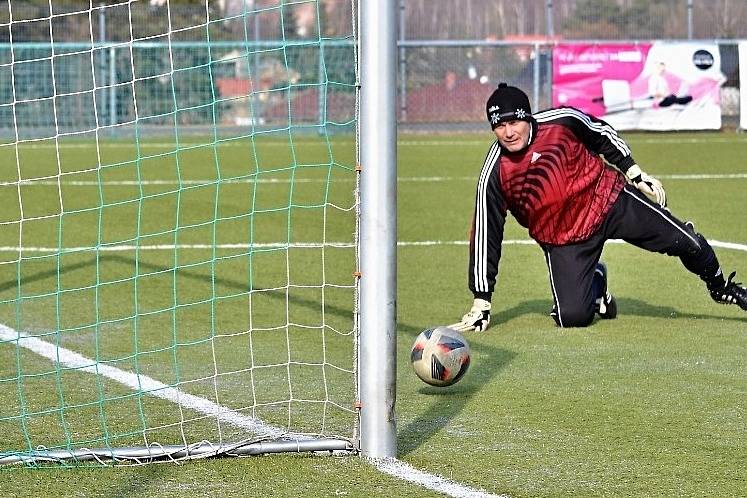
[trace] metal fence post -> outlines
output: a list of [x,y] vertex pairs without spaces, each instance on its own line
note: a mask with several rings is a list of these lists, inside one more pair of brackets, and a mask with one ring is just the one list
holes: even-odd
[[[400,73],[399,81],[400,95],[400,120],[405,123],[407,119],[407,83],[406,60],[406,48],[400,43],[399,51]],[[404,41],[406,37],[406,21],[405,0],[400,0],[399,5],[399,38],[400,42]]]
[[687,32],[688,30],[687,39],[693,39],[693,0],[687,0]]
[[325,64],[323,43],[320,39],[319,45],[318,66],[318,86],[317,95],[318,117],[318,126],[319,124],[318,134],[321,135],[325,134],[324,126],[326,118],[326,95],[327,85]]
[[109,119],[111,127],[117,125],[116,95],[116,50],[113,45],[109,49]]
[[540,43],[535,41],[533,45],[534,54],[533,69],[533,97],[532,104],[536,112],[541,107],[540,102],[540,56],[541,58],[540,49]]

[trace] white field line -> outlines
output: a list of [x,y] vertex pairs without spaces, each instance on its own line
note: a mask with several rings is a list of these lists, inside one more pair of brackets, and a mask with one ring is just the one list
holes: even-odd
[[72,351],[17,331],[0,323],[0,341],[14,343],[56,363],[62,368],[69,368],[106,377],[134,390],[138,390],[150,395],[166,400],[215,418],[220,421],[242,428],[257,434],[278,437],[285,435],[286,431],[266,424],[255,418],[247,416],[217,404],[204,398],[192,395],[144,375],[131,373],[112,366],[97,362]]
[[462,485],[448,479],[419,470],[400,460],[394,459],[371,459],[371,461],[377,469],[394,477],[418,484],[429,489],[457,498],[507,498],[507,495],[496,495]]
[[[0,252],[58,253],[66,253],[87,251],[114,252],[123,252],[135,250],[144,251],[162,251],[185,250],[239,249],[314,248],[328,247],[343,248],[353,247],[354,243],[342,242],[326,242],[324,243],[295,243],[291,244],[277,243],[265,243],[249,245],[240,243],[218,244],[169,244],[147,245],[126,245],[63,247],[32,247],[0,246]],[[438,240],[428,241],[397,241],[397,247],[466,246],[470,242],[463,240],[454,240],[450,241]],[[713,247],[743,251],[747,252],[747,244],[708,240]],[[530,239],[509,239],[503,241],[503,245],[536,245],[536,242]],[[616,244],[624,244],[622,239],[610,239],[605,243]]]
[[[674,180],[692,180],[715,179],[747,179],[747,173],[712,173],[710,174],[669,174],[655,175],[656,178]],[[398,177],[398,182],[439,182],[462,181],[472,181],[476,182],[476,177],[472,176],[442,176],[420,177],[412,176],[414,177]]]
[[[467,241],[448,241],[434,240],[432,241],[401,241],[396,244],[400,247],[427,246],[465,246],[470,243]],[[712,239],[708,241],[711,246],[719,248],[738,250],[747,252],[747,244],[734,243],[730,242],[725,242]],[[536,245],[536,241],[529,239],[510,239],[502,241],[503,245]],[[616,244],[625,244],[625,241],[620,239],[609,239],[605,243]]]
[[[747,138],[743,138],[738,136],[728,136],[726,137],[700,137],[678,138],[674,137],[660,138],[655,138],[623,137],[626,143],[633,144],[697,144],[720,143],[747,144]],[[488,132],[485,140],[474,139],[456,140],[442,140],[434,139],[412,140],[408,139],[404,140],[398,140],[397,146],[482,146],[489,147],[493,139]],[[53,144],[48,144],[47,147],[53,147]]]
[[270,249],[293,248],[321,248],[325,247],[342,248],[351,248],[355,245],[351,242],[325,242],[323,243],[260,243],[250,244],[242,243],[210,244],[171,244],[137,245],[132,244],[122,245],[84,246],[55,248],[51,247],[22,247],[0,246],[0,252],[14,252],[63,253],[67,253],[87,251],[114,252],[123,252],[135,250],[144,251],[168,251],[190,249],[198,250],[227,249]]
[[[207,186],[221,184],[268,184],[311,183],[329,183],[329,180],[320,178],[321,179],[298,178],[294,179],[264,178],[255,179],[251,178],[235,179],[211,179],[189,180],[149,180],[139,181],[135,180],[109,181],[79,180],[51,180],[47,178],[39,180],[27,179],[9,182],[8,181],[0,182],[0,186],[15,186],[19,185],[24,186],[30,185],[73,186],[145,186],[158,185],[175,186],[180,185],[187,186],[202,185]],[[352,182],[354,178],[352,174],[348,181]]]
[[[736,135],[722,137],[697,137],[679,138],[675,137],[657,138],[626,137],[625,142],[632,144],[703,144],[720,143],[747,144],[747,139]],[[465,140],[453,139],[442,140],[436,139],[404,139],[397,142],[397,146],[446,146],[450,147],[459,146],[483,146],[488,147],[491,142],[491,137],[486,132],[484,140],[470,138]],[[44,139],[38,139],[18,142],[18,147],[24,149],[96,149],[96,142],[68,143],[54,143],[55,136]],[[134,142],[123,142],[101,140],[97,146],[101,149],[115,148],[140,149],[161,149],[176,150],[176,144],[172,142],[143,141],[136,145]],[[249,148],[253,147],[250,136],[246,136],[212,142],[199,141],[178,143],[180,148],[209,147],[234,147]],[[255,146],[258,148],[269,147],[288,147],[288,141],[263,139]],[[331,139],[336,144],[354,143],[353,139]],[[0,143],[0,152],[3,147],[15,148],[16,142]],[[326,146],[326,142],[310,142],[309,145]]]
[[[0,341],[17,344],[57,364],[59,368],[67,368],[103,376],[127,387],[174,403],[181,406],[215,418],[220,421],[249,431],[255,434],[277,437],[285,436],[305,437],[301,435],[289,434],[280,428],[269,425],[257,419],[240,413],[201,397],[188,394],[181,390],[167,385],[145,375],[128,372],[112,366],[97,362],[72,351],[17,331],[0,323]],[[454,482],[439,475],[426,473],[396,459],[371,459],[371,463],[379,470],[392,476],[456,498],[502,498],[506,495],[495,495]]]
[[[79,180],[53,180],[48,178],[41,179],[26,179],[19,181],[0,181],[0,186],[25,186],[29,185],[40,186],[150,186],[190,186],[228,184],[272,184],[329,183],[329,180],[321,178],[317,179],[303,178],[296,179],[260,178],[183,180],[149,180],[139,181],[135,180],[109,181]],[[747,179],[747,173],[712,173],[710,174],[672,174],[654,175],[658,178],[670,180],[711,180],[734,179]],[[405,176],[397,178],[398,182],[407,183],[411,182],[432,183],[459,181],[476,181],[475,176]],[[337,181],[353,181],[353,176],[344,180],[332,180],[333,183]]]

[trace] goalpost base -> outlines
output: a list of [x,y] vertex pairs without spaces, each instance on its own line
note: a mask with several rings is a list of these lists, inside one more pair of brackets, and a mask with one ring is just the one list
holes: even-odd
[[170,445],[154,445],[147,447],[134,447],[40,451],[24,455],[19,454],[0,457],[0,465],[27,464],[50,462],[54,463],[96,461],[100,463],[109,461],[114,462],[147,463],[157,461],[224,456],[249,456],[276,453],[333,452],[356,453],[356,449],[350,441],[343,439],[322,438],[318,439],[289,439],[229,444],[214,444],[207,441],[188,446]]

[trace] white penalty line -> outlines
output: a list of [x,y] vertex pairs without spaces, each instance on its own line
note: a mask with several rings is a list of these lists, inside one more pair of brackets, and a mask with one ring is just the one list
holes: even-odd
[[106,180],[102,181],[88,180],[57,180],[45,179],[41,180],[27,179],[19,181],[0,182],[0,187],[5,186],[127,186],[211,186],[229,184],[284,184],[322,183],[324,184],[345,181],[352,182],[354,178],[352,171],[349,178],[341,179],[288,178],[242,178],[220,179],[176,180]]
[[[97,143],[92,138],[90,142],[57,141],[55,136],[16,142],[6,142],[0,143],[0,151],[5,147],[16,147],[24,149],[98,149],[115,148],[138,149],[146,149],[151,148],[175,151],[185,148],[241,147],[249,149],[266,147],[289,147],[289,140],[269,139],[258,134],[253,137],[248,135],[212,141],[196,142],[192,141],[176,143],[172,142],[144,142],[110,141],[102,138]],[[738,135],[720,137],[672,137],[650,138],[631,136],[624,138],[627,143],[660,144],[697,144],[722,143],[747,144],[747,140]],[[463,140],[457,139],[402,139],[397,141],[398,146],[430,147],[435,146],[489,146],[491,142],[490,134],[486,134],[486,140],[467,138]],[[351,138],[330,138],[330,142],[337,144],[356,143]],[[327,141],[300,141],[300,145],[313,145],[327,147]]]
[[0,323],[0,340],[4,343],[14,343],[56,363],[61,367],[99,375],[108,378],[134,390],[175,403],[203,414],[215,417],[220,421],[245,429],[257,434],[279,437],[287,434],[287,432],[264,423],[255,418],[249,417],[201,397],[192,395],[142,374],[134,374],[109,365],[92,360],[72,351],[18,331]]
[[[402,241],[396,244],[401,247],[426,246],[465,246],[469,245],[469,241],[450,241],[434,240],[432,241],[414,241],[410,242]],[[734,243],[711,239],[707,240],[712,247],[743,251],[747,252],[747,244]],[[529,239],[509,239],[502,242],[503,245],[537,245],[536,241]],[[626,242],[621,239],[609,239],[604,243],[615,244],[625,244]]]
[[[649,138],[637,137],[633,136],[623,137],[625,142],[631,144],[696,144],[719,143],[747,144],[747,139],[742,136],[736,135],[722,137],[684,137],[680,138],[676,137]],[[468,138],[464,140],[454,139],[446,139],[442,140],[436,139],[411,140],[411,139],[398,140],[397,146],[482,146],[489,147],[494,138],[488,134],[485,140]]]
[[[660,174],[653,175],[657,178],[669,180],[711,180],[734,179],[747,179],[747,173],[695,173],[693,174]],[[476,181],[476,176],[470,176],[404,176],[396,178],[398,182],[436,182],[469,181]]]
[[[118,186],[214,186],[228,184],[288,184],[317,183],[322,184],[342,182],[352,182],[354,178],[351,171],[350,177],[337,179],[309,178],[284,179],[278,178],[248,178],[226,179],[176,180],[107,180],[103,181],[87,180],[74,180],[28,179],[17,181],[0,181],[0,186],[79,186],[83,187]],[[735,179],[747,179],[747,173],[705,173],[703,174],[670,174],[654,175],[658,178],[669,180],[712,180]],[[397,182],[408,183],[435,183],[459,181],[476,181],[475,176],[403,176],[397,178]]]
[[[0,343],[12,343],[29,350],[55,363],[60,367],[103,376],[127,387],[215,418],[219,421],[247,430],[255,434],[271,436],[276,438],[286,436],[301,438],[306,436],[293,434],[201,397],[189,394],[177,388],[170,386],[145,375],[128,372],[112,366],[89,359],[75,352],[21,332],[0,323]],[[397,459],[370,459],[371,463],[379,470],[392,476],[456,498],[504,498],[506,495],[496,495],[460,484],[436,474],[427,473]]]
[[154,251],[197,250],[228,249],[239,249],[251,251],[257,249],[294,249],[299,248],[303,249],[318,248],[352,248],[356,245],[351,242],[324,242],[322,243],[256,243],[252,244],[244,243],[209,244],[164,244],[142,245],[131,244],[115,245],[89,246],[61,247],[36,247],[0,246],[0,252],[58,253],[63,254],[92,251],[103,252]]
[[415,468],[403,461],[391,458],[385,459],[372,459],[370,460],[376,468],[382,472],[397,478],[420,485],[428,489],[448,495],[457,498],[508,498],[508,495],[497,495],[481,490],[462,485],[444,477],[428,473]]
[[[175,244],[90,246],[66,247],[34,247],[0,246],[0,252],[58,253],[62,254],[91,251],[104,252],[151,251],[198,250],[227,249],[240,249],[244,250],[265,249],[323,248],[327,247],[338,248],[353,248],[355,244],[348,242],[326,242],[322,243],[265,243],[247,244],[237,243],[215,244]],[[430,240],[428,241],[398,241],[396,246],[401,247],[467,246],[470,242],[463,240]],[[728,242],[710,239],[708,241],[713,247],[747,252],[747,244]],[[536,241],[529,239],[508,239],[501,243],[505,245],[537,245]],[[605,243],[614,244],[622,244],[626,242],[619,239],[610,239]]]

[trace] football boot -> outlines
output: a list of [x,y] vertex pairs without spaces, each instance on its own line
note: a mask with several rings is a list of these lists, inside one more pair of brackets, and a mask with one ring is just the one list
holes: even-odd
[[594,278],[595,280],[599,279],[602,283],[601,288],[601,293],[595,300],[596,313],[603,319],[615,319],[617,316],[617,306],[615,298],[611,294],[608,289],[607,274],[607,268],[605,264],[600,262],[596,265]]
[[710,295],[715,302],[722,304],[737,304],[742,310],[747,310],[747,289],[740,283],[734,281],[734,278],[737,272],[732,272],[729,276],[724,286],[719,288],[709,288]]

